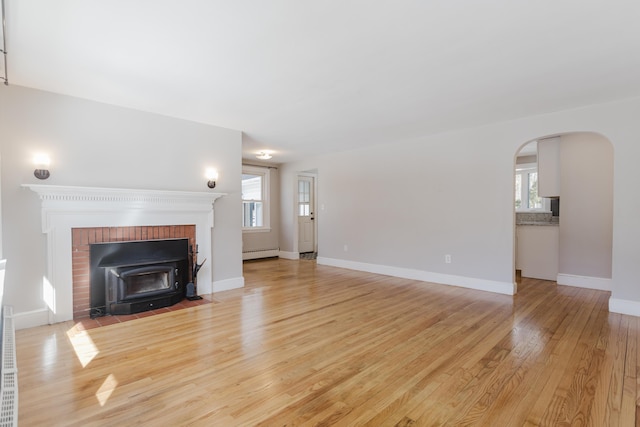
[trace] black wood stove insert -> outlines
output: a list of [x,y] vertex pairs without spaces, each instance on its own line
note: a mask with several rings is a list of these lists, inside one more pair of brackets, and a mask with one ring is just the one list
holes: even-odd
[[185,297],[185,289],[188,281],[189,263],[188,239],[168,239],[164,240],[130,241],[124,242],[98,243],[90,245],[90,314],[92,318],[109,314],[114,315],[132,314],[149,310],[170,306],[179,302]]

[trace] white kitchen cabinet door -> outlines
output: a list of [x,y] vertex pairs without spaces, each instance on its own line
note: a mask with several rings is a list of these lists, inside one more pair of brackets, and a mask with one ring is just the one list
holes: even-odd
[[534,278],[548,280],[556,281],[557,279],[559,265],[558,261],[559,257],[559,226],[533,226],[521,225],[517,227],[517,257],[516,264],[522,273],[522,277]]
[[538,183],[538,195],[542,197],[560,197],[560,137],[539,140],[537,144]]

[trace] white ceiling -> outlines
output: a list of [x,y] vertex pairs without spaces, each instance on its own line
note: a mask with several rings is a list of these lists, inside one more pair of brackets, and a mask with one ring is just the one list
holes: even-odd
[[527,0],[381,0],[377,1],[321,0],[180,0],[6,0],[8,76],[11,83],[244,131],[246,157],[266,148],[275,151],[273,161],[285,162],[309,155],[404,140],[448,130],[640,95],[640,2],[636,0]]

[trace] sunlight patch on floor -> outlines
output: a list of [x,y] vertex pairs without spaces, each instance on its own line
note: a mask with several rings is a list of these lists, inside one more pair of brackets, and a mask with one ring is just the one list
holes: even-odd
[[72,345],[77,357],[83,368],[85,367],[98,355],[99,351],[97,347],[94,343],[89,334],[88,331],[78,329],[76,325],[67,331],[67,335]]
[[109,374],[109,376],[105,380],[96,393],[96,397],[101,406],[104,406],[119,383],[113,374]]

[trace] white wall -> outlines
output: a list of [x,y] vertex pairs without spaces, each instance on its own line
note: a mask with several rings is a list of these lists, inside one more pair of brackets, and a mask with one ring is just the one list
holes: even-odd
[[613,210],[613,147],[603,136],[592,133],[571,133],[560,137],[560,222],[559,273],[563,274],[599,278],[611,278],[612,268]]
[[[42,279],[46,271],[45,237],[42,233],[40,217],[40,202],[36,194],[19,185],[33,183],[59,185],[196,191],[208,191],[204,174],[206,166],[216,167],[219,172],[217,191],[229,194],[215,202],[215,225],[212,236],[214,259],[212,263],[213,282],[242,281],[240,188],[241,184],[241,132],[235,131],[16,86],[0,88],[0,136],[2,159],[2,215],[4,254],[8,260],[5,298],[17,314],[43,309]],[[47,152],[52,158],[51,178],[43,182],[33,177],[32,154],[37,151]]]
[[[640,314],[640,287],[635,285],[640,274],[640,223],[637,219],[640,203],[635,186],[640,180],[636,159],[640,157],[640,98],[626,100],[499,123],[361,150],[332,154],[288,165],[282,171],[282,219],[281,246],[286,250],[295,246],[295,224],[291,204],[291,184],[296,171],[317,168],[319,175],[319,202],[326,210],[318,210],[319,256],[351,262],[353,266],[390,266],[401,272],[428,272],[427,276],[475,280],[481,284],[485,281],[502,283],[513,282],[514,264],[513,164],[515,154],[524,143],[549,135],[583,131],[601,133],[614,147],[615,184],[614,189],[612,291],[613,299],[627,303]],[[452,264],[444,264],[444,254],[452,254]],[[343,244],[348,244],[348,253],[343,250]]]
[[[322,259],[341,260],[473,278],[513,285],[513,271],[493,268],[501,259],[511,258],[512,245],[509,236],[497,233],[491,236],[490,243],[496,244],[494,250],[476,250],[486,239],[486,230],[507,223],[513,223],[513,206],[501,210],[492,208],[499,205],[499,189],[511,195],[513,185],[510,178],[501,181],[500,176],[513,173],[513,154],[501,158],[472,139],[466,142],[462,151],[459,141],[452,134],[427,141],[418,141],[334,154],[311,161],[288,166],[287,171],[305,170],[317,167],[319,176],[318,193],[319,210],[317,210],[319,255]],[[445,254],[452,255],[452,264],[445,264]],[[485,187],[484,182],[494,182],[495,189]],[[291,186],[289,178],[282,195]]]

